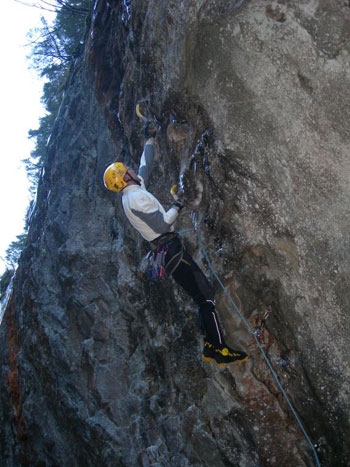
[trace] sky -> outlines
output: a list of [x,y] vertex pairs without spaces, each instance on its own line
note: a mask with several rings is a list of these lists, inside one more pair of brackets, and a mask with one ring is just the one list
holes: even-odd
[[26,57],[30,54],[30,48],[24,46],[29,42],[25,34],[32,28],[40,25],[40,16],[44,13],[40,9],[24,5],[13,0],[1,0],[0,31],[0,56],[1,64],[0,87],[0,114],[1,118],[0,133],[0,216],[1,220],[0,237],[0,276],[5,270],[6,266],[4,260],[8,246],[19,235],[24,231],[24,218],[30,201],[29,192],[29,183],[22,160],[28,158],[34,147],[34,142],[28,139],[28,131],[39,127],[39,117],[45,116],[45,110],[41,103],[44,82],[39,79],[35,71],[29,69],[30,63]]

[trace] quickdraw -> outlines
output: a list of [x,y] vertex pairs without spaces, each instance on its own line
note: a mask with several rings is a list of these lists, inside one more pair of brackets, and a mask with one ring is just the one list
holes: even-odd
[[159,281],[164,279],[166,275],[165,264],[165,258],[168,251],[168,245],[164,244],[157,247],[154,251],[150,251],[147,256],[148,263],[146,270],[146,274],[150,279],[154,280]]
[[259,341],[260,341],[263,339],[265,324],[266,326],[266,322],[272,311],[272,310],[269,309],[265,311],[263,316],[260,322],[260,326],[259,324],[255,329],[254,333]]

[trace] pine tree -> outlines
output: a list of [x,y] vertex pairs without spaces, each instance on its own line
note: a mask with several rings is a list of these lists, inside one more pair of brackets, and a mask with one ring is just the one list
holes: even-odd
[[[35,147],[28,158],[23,161],[31,184],[30,192],[34,198],[41,169],[45,161],[47,143],[51,134],[61,103],[64,86],[70,67],[83,51],[86,21],[90,11],[92,2],[88,0],[41,0],[35,3],[20,1],[30,6],[52,12],[56,14],[55,18],[51,24],[42,16],[42,27],[30,31],[29,35],[31,51],[29,58],[31,65],[46,82],[43,87],[42,101],[47,113],[39,121],[39,129],[30,129],[28,133],[29,138],[35,138]],[[12,276],[18,262],[19,256],[25,245],[29,220],[33,207],[33,200],[28,209],[26,219],[25,232],[17,237],[9,246],[6,252],[7,269],[1,278],[1,296],[4,284],[9,282],[8,277]]]

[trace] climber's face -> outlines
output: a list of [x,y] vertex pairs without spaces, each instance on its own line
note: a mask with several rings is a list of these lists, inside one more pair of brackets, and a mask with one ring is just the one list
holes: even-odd
[[131,181],[140,181],[140,179],[134,170],[130,168],[128,168],[126,173],[124,179],[126,182]]

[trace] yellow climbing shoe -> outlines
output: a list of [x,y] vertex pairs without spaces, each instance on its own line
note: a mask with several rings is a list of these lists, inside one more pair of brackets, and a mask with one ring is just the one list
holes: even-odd
[[248,360],[248,356],[245,352],[237,350],[232,349],[226,345],[222,345],[218,347],[213,345],[209,341],[205,341],[202,356],[202,360],[207,362],[209,361],[213,361],[220,366],[224,366],[230,363],[235,362],[242,363]]

